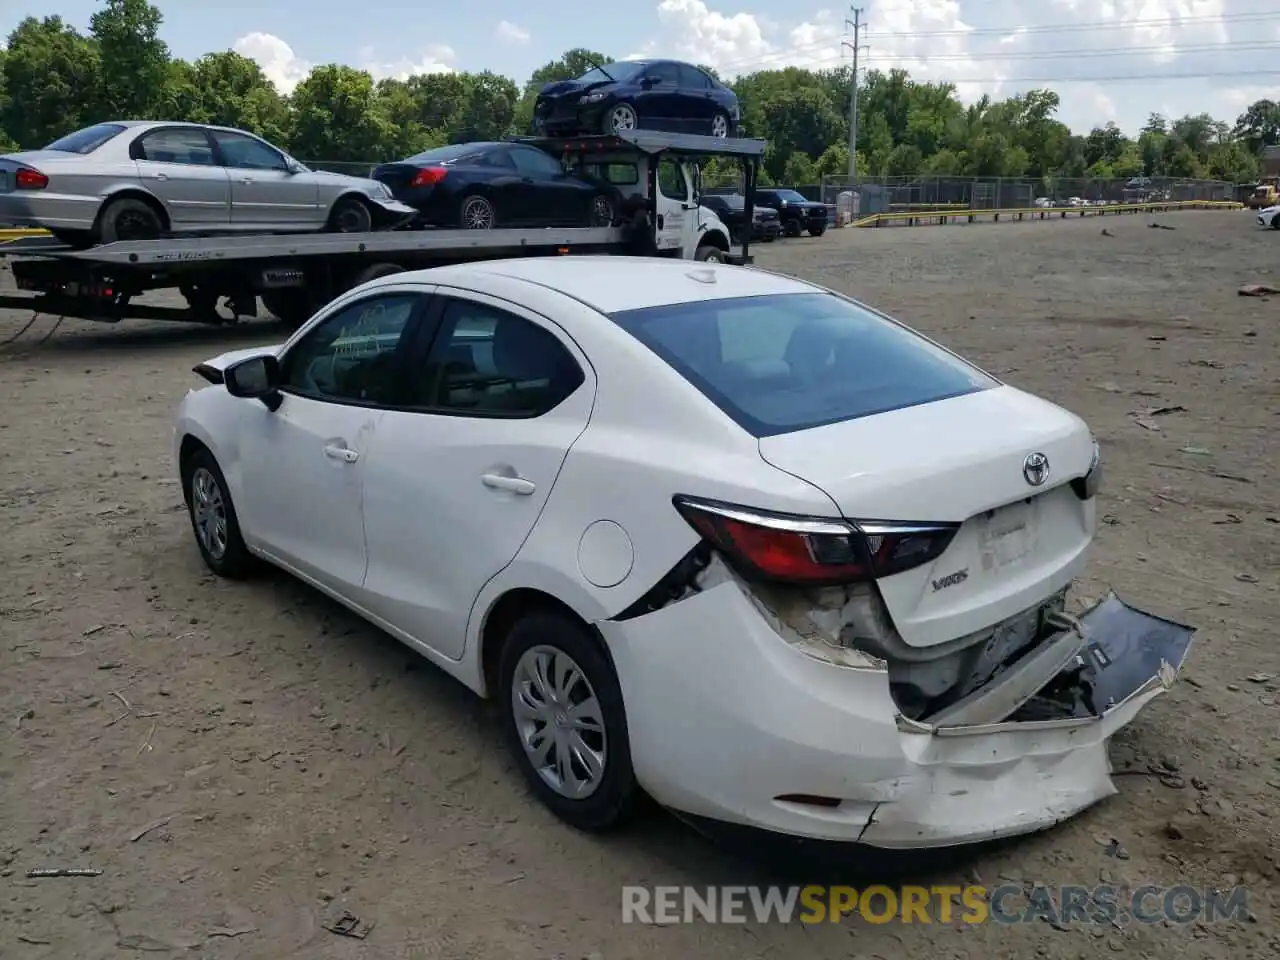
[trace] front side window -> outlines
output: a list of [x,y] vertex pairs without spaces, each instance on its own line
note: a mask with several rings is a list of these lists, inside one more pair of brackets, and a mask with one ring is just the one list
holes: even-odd
[[614,313],[611,318],[658,355],[743,428],[758,438],[781,434],[959,396],[998,385],[995,380],[912,331],[860,305],[826,293],[797,293],[700,301]]
[[208,138],[203,130],[198,128],[166,128],[145,134],[134,144],[133,155],[139,160],[190,165],[213,165],[213,155]]
[[679,80],[679,69],[675,63],[656,63],[649,66],[645,72],[645,78],[659,84],[677,84]]
[[584,374],[571,353],[552,332],[530,321],[490,305],[450,298],[442,314],[442,322],[422,376],[411,379],[412,405],[435,412],[481,417],[534,418],[550,411],[584,383]]
[[243,169],[268,170],[287,170],[288,167],[283,154],[264,143],[252,137],[221,131],[214,131],[213,135],[217,143],[224,166]]
[[673,158],[664,156],[659,163],[658,177],[660,192],[669,199],[682,200],[687,200],[689,196],[688,186],[682,165]]
[[314,399],[364,405],[393,405],[398,397],[397,361],[406,328],[421,295],[412,293],[389,293],[363,299],[340,309],[310,331],[288,351],[283,362],[282,387],[285,391]]

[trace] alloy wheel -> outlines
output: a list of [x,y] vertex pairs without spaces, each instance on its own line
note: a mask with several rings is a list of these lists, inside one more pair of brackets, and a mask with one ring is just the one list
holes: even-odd
[[485,199],[481,197],[471,197],[464,203],[461,216],[462,224],[465,229],[489,229],[493,227],[494,213],[492,205]]
[[610,113],[610,125],[613,132],[634,131],[637,127],[637,116],[634,108],[627,104],[617,104]]
[[606,768],[608,746],[601,704],[585,673],[572,657],[553,646],[539,645],[526,650],[516,664],[510,690],[513,716],[520,742],[530,763],[542,781],[557,794],[570,800],[583,800],[595,793],[603,781]]
[[203,466],[198,468],[192,473],[191,487],[193,515],[197,536],[201,545],[213,560],[221,560],[226,553],[228,542],[228,532],[226,502],[219,484],[213,473]]
[[713,137],[723,139],[728,137],[729,129],[728,118],[722,114],[716,114],[712,121],[711,133]]

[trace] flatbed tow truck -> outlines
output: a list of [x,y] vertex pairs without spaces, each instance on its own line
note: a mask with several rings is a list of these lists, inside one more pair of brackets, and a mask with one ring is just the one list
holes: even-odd
[[[544,255],[588,254],[656,256],[750,264],[749,239],[735,252],[727,229],[712,212],[699,206],[699,161],[713,157],[736,158],[743,166],[747,205],[752,203],[756,178],[766,141],[637,131],[615,136],[516,139],[554,154],[568,167],[583,165],[596,176],[612,175],[623,201],[612,225],[603,227],[507,229],[401,229],[364,233],[268,234],[176,237],[142,241],[119,241],[82,249],[64,245],[49,237],[32,237],[0,245],[0,258],[10,259],[19,294],[0,296],[0,308],[113,323],[128,319],[224,324],[258,316],[258,298],[269,312],[290,326],[300,326],[325,303],[356,285],[397,272],[459,262]],[[187,299],[185,308],[134,303],[135,299],[151,292],[176,289]]]

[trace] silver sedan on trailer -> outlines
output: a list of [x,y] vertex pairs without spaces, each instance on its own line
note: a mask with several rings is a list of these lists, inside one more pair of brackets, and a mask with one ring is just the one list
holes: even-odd
[[0,223],[46,228],[63,241],[79,245],[120,240],[154,239],[166,235],[334,231],[362,232],[396,226],[409,220],[416,211],[394,199],[387,187],[375,180],[314,171],[266,141],[244,131],[210,125],[156,121],[122,121],[97,124],[66,135],[42,149],[0,156]]

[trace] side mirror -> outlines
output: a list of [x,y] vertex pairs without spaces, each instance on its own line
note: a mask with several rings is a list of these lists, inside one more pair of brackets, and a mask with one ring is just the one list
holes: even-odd
[[250,399],[266,399],[276,394],[279,383],[279,361],[275,356],[268,354],[243,359],[226,368],[223,375],[225,388],[232,396]]

